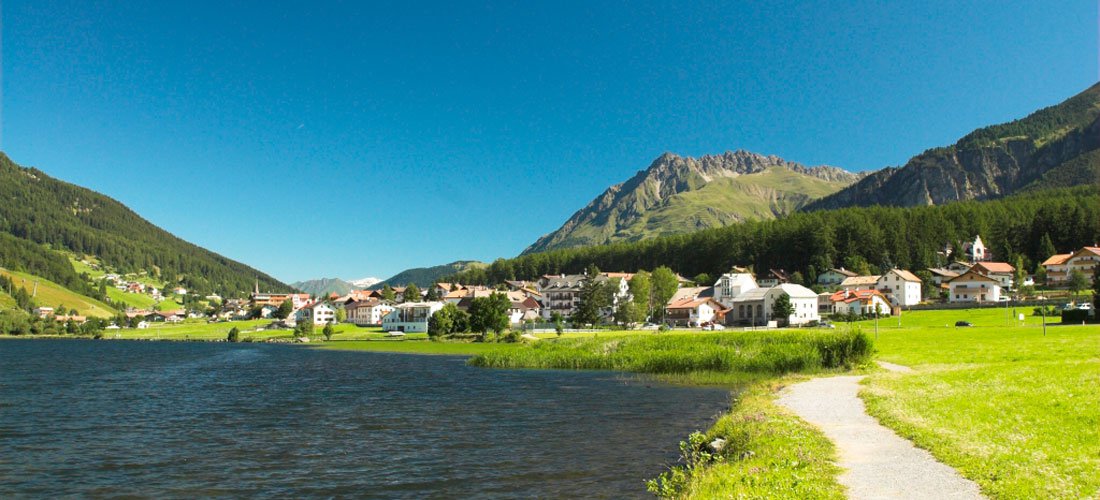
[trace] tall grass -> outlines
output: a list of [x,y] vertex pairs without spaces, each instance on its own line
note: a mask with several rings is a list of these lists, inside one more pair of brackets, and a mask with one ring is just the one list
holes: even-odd
[[562,339],[540,341],[529,347],[481,354],[468,361],[475,366],[505,368],[580,369],[614,370],[654,374],[682,374],[699,372],[780,374],[846,367],[862,363],[872,353],[872,343],[869,337],[857,329],[852,331],[782,331],[709,333],[696,335],[665,335],[659,334],[609,338]]

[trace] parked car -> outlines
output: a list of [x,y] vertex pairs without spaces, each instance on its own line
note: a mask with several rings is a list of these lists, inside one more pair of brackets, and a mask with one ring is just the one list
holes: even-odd
[[1088,310],[1092,309],[1092,305],[1086,302],[1078,305],[1077,304],[1077,309],[1082,310]]
[[708,323],[705,327],[704,325],[704,330],[711,331],[716,331],[723,330],[725,329],[723,325],[714,323]]
[[957,321],[955,324],[956,327],[971,327],[973,326],[971,322],[967,321]]

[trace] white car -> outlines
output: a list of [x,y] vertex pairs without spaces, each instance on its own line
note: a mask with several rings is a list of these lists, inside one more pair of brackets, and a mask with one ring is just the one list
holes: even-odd
[[1077,305],[1077,309],[1082,310],[1090,310],[1092,309],[1092,305],[1088,303],[1082,303]]
[[715,324],[709,324],[703,327],[704,330],[709,331],[716,331],[723,330],[725,329],[723,325],[714,323]]

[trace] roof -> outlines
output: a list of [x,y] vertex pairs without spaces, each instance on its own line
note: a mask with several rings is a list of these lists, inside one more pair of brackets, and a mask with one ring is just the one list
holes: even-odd
[[974,265],[972,269],[977,269],[979,271],[984,270],[988,273],[1011,273],[1015,271],[1015,268],[1010,264],[1002,262],[979,262]]
[[748,302],[763,301],[770,288],[754,288],[743,293],[732,299],[733,303],[742,302]]
[[681,287],[676,290],[668,303],[670,304],[688,299],[693,299],[701,296],[704,292],[711,287]]
[[772,288],[771,290],[779,289],[792,298],[817,298],[817,293],[812,290],[801,285],[788,283],[784,283]]
[[933,274],[946,278],[952,278],[957,277],[960,273],[944,268],[928,268],[928,271]]
[[899,269],[896,268],[891,270],[891,272],[895,273],[905,281],[914,282],[921,282],[922,280],[918,278],[915,274],[907,270]]
[[701,305],[709,303],[715,305],[717,309],[723,309],[722,305],[712,298],[707,297],[703,298],[686,298],[669,304],[665,309],[694,309]]
[[833,272],[842,275],[846,277],[855,277],[859,274],[842,268],[833,268],[826,272]]
[[874,296],[881,297],[885,302],[886,298],[879,290],[859,290],[847,292],[842,290],[834,293],[830,297],[831,302],[839,302],[850,303],[856,301],[866,302],[872,300]]
[[1066,263],[1073,254],[1068,253],[1066,254],[1056,254],[1050,257],[1043,262],[1042,263],[1043,266],[1058,265]]
[[840,286],[852,286],[865,285],[872,286],[876,284],[880,276],[876,275],[872,275],[870,276],[856,276],[845,278],[840,284]]
[[953,283],[957,281],[985,281],[999,284],[1000,282],[973,269],[949,281]]
[[1071,257],[1075,257],[1086,254],[1091,254],[1095,255],[1100,256],[1100,247],[1089,246],[1085,246],[1080,250],[1074,253]]

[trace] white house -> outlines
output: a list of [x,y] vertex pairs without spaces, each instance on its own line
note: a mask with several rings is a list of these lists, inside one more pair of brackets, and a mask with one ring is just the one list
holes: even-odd
[[316,326],[321,326],[327,324],[336,322],[335,313],[335,308],[323,302],[316,302],[300,309],[296,315],[296,321],[310,321]]
[[760,287],[751,273],[727,273],[722,275],[714,284],[714,299],[724,306],[728,307],[732,306],[735,298],[748,291]]
[[53,316],[55,313],[54,307],[47,307],[38,307],[33,310],[34,314],[40,318],[45,318],[49,316]]
[[909,271],[895,268],[880,276],[876,283],[876,287],[879,291],[883,291],[891,298],[893,303],[902,306],[910,306],[919,304],[922,298],[921,289],[922,282],[919,278]]
[[787,323],[791,325],[798,325],[820,320],[818,309],[818,295],[810,289],[800,285],[786,283],[769,288],[760,288],[749,290],[735,298],[730,309],[726,315],[726,322],[730,324],[745,323],[759,325],[763,325],[773,318],[772,310],[775,302],[781,295],[787,294],[793,307],[793,312],[787,319]]
[[414,332],[427,332],[429,318],[443,307],[445,303],[436,301],[434,302],[408,302],[400,304],[382,318],[382,327],[386,332],[397,331],[409,333]]
[[698,326],[705,323],[722,321],[721,313],[726,308],[716,300],[710,297],[687,297],[667,304],[665,319],[671,324],[683,326]]
[[858,276],[856,272],[848,271],[842,267],[839,268],[830,269],[818,275],[817,279],[817,283],[824,286],[833,286],[838,285],[845,279]]
[[840,290],[830,296],[833,312],[839,314],[865,315],[882,314],[891,314],[892,307],[886,296],[878,290],[862,290],[852,291]]
[[1044,265],[1047,269],[1047,280],[1052,284],[1064,284],[1068,281],[1070,273],[1075,270],[1083,273],[1091,284],[1094,268],[1100,264],[1100,247],[1092,246],[1086,246],[1076,252],[1069,254],[1056,255],[1047,260]]
[[839,288],[842,290],[852,291],[859,290],[865,290],[876,289],[880,275],[871,275],[869,276],[859,276],[849,277],[845,279],[840,283]]
[[818,295],[810,289],[800,285],[788,283],[783,283],[769,289],[767,293],[766,302],[773,306],[776,300],[783,294],[788,295],[794,312],[787,318],[787,325],[800,325],[820,320],[817,301]]
[[999,281],[973,270],[962,274],[949,282],[950,291],[949,302],[995,302],[1000,300],[1001,285]]
[[978,262],[970,269],[997,280],[1002,288],[1012,288],[1013,286],[1015,267],[1009,264],[1002,262]]
[[356,301],[351,301],[345,304],[346,317],[346,321],[361,326],[381,325],[384,316],[395,309],[393,306],[382,303],[378,298],[369,298],[371,299]]

